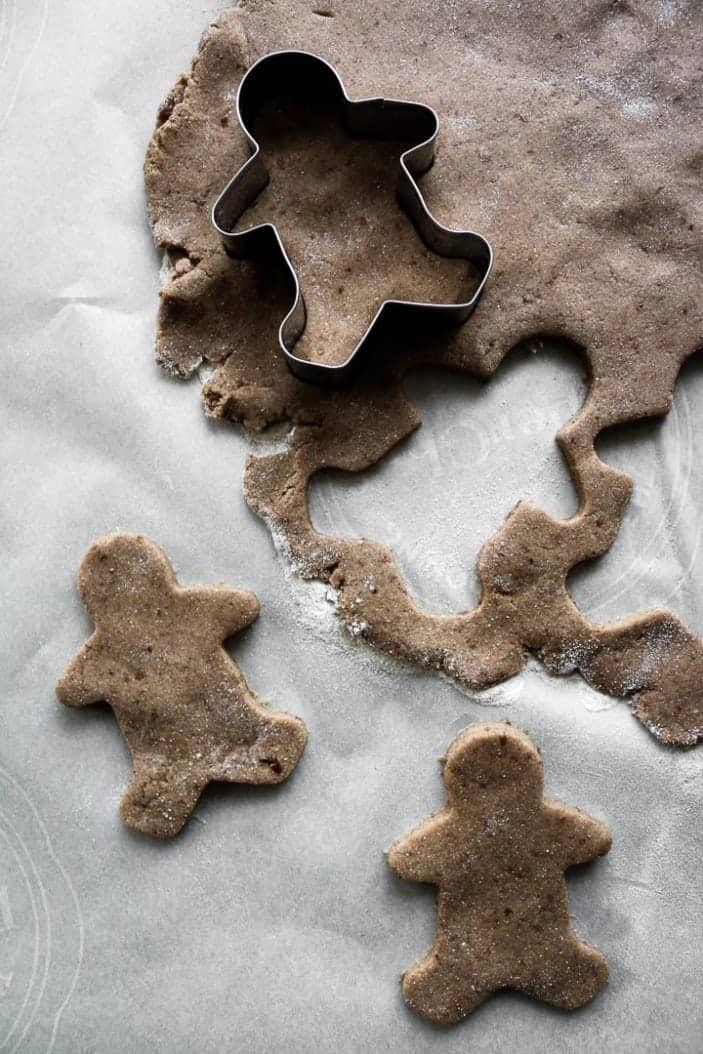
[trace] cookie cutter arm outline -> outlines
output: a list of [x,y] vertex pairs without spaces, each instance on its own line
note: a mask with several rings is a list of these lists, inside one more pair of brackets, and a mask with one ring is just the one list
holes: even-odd
[[[431,214],[414,177],[427,171],[433,163],[439,126],[438,116],[431,107],[413,102],[382,98],[350,99],[336,70],[322,57],[303,51],[286,50],[268,53],[252,65],[241,80],[236,99],[236,113],[252,154],[218,196],[210,215],[229,255],[242,259],[270,259],[273,253],[284,261],[292,286],[293,302],[278,329],[279,346],[292,373],[302,381],[328,387],[347,385],[358,367],[371,336],[382,317],[388,317],[392,311],[401,312],[404,320],[417,323],[420,318],[443,325],[464,323],[476,307],[490,273],[493,256],[490,242],[475,232],[445,228]],[[260,107],[271,98],[285,96],[285,86],[306,77],[335,94],[348,134],[364,138],[417,139],[421,140],[400,155],[396,197],[427,247],[438,256],[465,259],[478,270],[478,283],[470,299],[459,303],[430,303],[389,299],[382,302],[354,349],[342,364],[331,364],[300,358],[293,350],[306,325],[306,311],[298,277],[275,225],[269,222],[235,232],[236,222],[269,183],[269,174],[262,159],[260,146],[249,129]]]

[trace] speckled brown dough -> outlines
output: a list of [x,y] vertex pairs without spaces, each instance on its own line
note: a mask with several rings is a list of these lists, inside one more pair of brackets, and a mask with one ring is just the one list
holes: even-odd
[[[616,537],[631,491],[631,480],[596,457],[594,440],[609,425],[668,412],[680,364],[702,343],[700,80],[701,5],[587,0],[578,4],[408,0],[326,4],[326,16],[300,0],[252,0],[222,14],[204,38],[190,74],[180,80],[164,105],[145,161],[149,211],[157,244],[167,250],[174,270],[162,290],[156,354],[163,366],[187,377],[203,362],[218,366],[203,388],[206,411],[258,431],[279,420],[294,423],[287,451],[249,460],[244,487],[250,506],[267,521],[302,575],[329,581],[338,592],[339,616],[379,649],[448,674],[469,687],[482,687],[516,674],[532,652],[554,673],[580,671],[590,684],[613,695],[631,698],[635,715],[663,742],[692,745],[703,735],[703,645],[675,616],[659,610],[606,626],[591,625],[570,600],[565,581],[573,566],[604,553]],[[245,67],[269,50],[288,47],[316,51],[335,65],[353,98],[379,93],[432,104],[441,117],[437,163],[420,182],[426,202],[443,225],[480,230],[493,243],[497,265],[479,308],[467,325],[439,340],[383,349],[372,371],[346,392],[320,392],[293,379],[277,349],[276,326],[287,300],[269,273],[226,257],[209,223],[209,205],[247,154],[234,111],[234,91]],[[476,610],[445,617],[421,610],[410,600],[389,549],[372,541],[326,538],[312,529],[307,510],[307,481],[322,467],[359,471],[378,461],[420,423],[400,384],[403,371],[421,364],[443,365],[488,377],[520,341],[549,334],[580,349],[589,368],[590,390],[584,406],[557,436],[579,494],[579,513],[564,522],[521,502],[480,554],[477,570],[483,595]],[[374,222],[363,226],[352,181],[347,212],[330,211],[325,197],[334,151],[312,141],[305,180],[287,184],[275,155],[272,183],[251,212],[278,223],[299,271],[310,313],[304,353],[325,358],[351,339],[386,287],[407,281],[409,258],[418,260],[416,288],[452,288],[452,270],[432,270],[394,210],[391,188],[363,198]],[[331,215],[338,224],[331,246],[318,236]],[[378,269],[379,223],[384,254]]]
[[307,740],[304,723],[291,715],[270,712],[249,690],[244,678],[221,644],[250,624],[258,617],[258,602],[252,593],[223,587],[179,588],[170,564],[157,545],[140,536],[113,535],[94,542],[81,563],[79,578],[80,595],[95,625],[95,631],[60,679],[56,693],[63,704],[76,707],[106,700],[113,709],[134,761],[134,774],[120,805],[123,822],[141,832],[159,837],[172,837],[186,824],[204,787],[211,781],[276,784],[287,778],[298,762]]
[[437,933],[430,951],[403,974],[403,993],[411,1009],[438,1024],[453,1024],[468,1014],[498,989],[511,988],[564,1009],[574,1009],[590,1001],[607,981],[608,969],[604,955],[579,939],[570,928],[565,869],[603,856],[611,848],[611,835],[603,823],[572,807],[543,797],[542,764],[538,751],[526,736],[504,722],[472,725],[457,735],[442,763],[449,806],[394,843],[387,858],[390,868],[403,879],[438,885]]

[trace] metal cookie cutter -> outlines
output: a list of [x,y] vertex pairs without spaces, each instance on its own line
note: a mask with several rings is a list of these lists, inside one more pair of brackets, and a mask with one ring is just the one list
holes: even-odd
[[[291,279],[294,302],[278,328],[279,344],[291,371],[302,381],[334,387],[349,383],[380,320],[407,323],[415,328],[419,322],[461,324],[468,318],[478,302],[492,266],[491,245],[478,233],[447,229],[440,225],[428,210],[414,177],[428,170],[433,162],[439,123],[436,112],[426,105],[381,98],[350,100],[335,69],[319,56],[301,51],[279,51],[264,56],[250,68],[240,83],[236,103],[237,115],[252,154],[220,194],[212,210],[212,221],[229,254],[235,258],[260,259],[276,254],[282,258]],[[306,311],[298,277],[274,224],[268,222],[235,233],[235,223],[270,181],[258,144],[249,130],[261,107],[272,98],[283,98],[302,88],[310,98],[327,93],[340,110],[346,129],[354,137],[417,140],[417,144],[401,153],[396,196],[428,248],[438,255],[468,260],[478,270],[478,283],[470,299],[460,303],[425,303],[395,300],[384,301],[346,361],[336,366],[300,358],[293,350],[305,327]]]

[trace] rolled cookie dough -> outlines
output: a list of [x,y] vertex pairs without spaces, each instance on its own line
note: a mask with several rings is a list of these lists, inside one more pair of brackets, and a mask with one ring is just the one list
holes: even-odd
[[612,841],[605,824],[574,808],[543,797],[542,763],[538,751],[526,736],[506,723],[486,723],[468,727],[455,738],[442,765],[449,806],[397,841],[389,851],[388,864],[401,879],[438,885],[437,935],[430,951],[403,974],[403,993],[411,1009],[438,1024],[452,1024],[468,1014],[498,989],[511,988],[564,1009],[574,1009],[590,1001],[608,980],[607,961],[599,951],[579,939],[571,930],[564,870],[606,854]]
[[[634,713],[659,739],[672,744],[694,744],[703,733],[703,645],[674,615],[658,610],[605,626],[593,625],[576,609],[566,587],[571,568],[604,553],[614,541],[631,492],[631,479],[600,461],[593,442],[606,426],[668,412],[679,366],[701,344],[702,322],[699,177],[703,167],[699,133],[699,41],[703,27],[701,6],[589,1],[567,7],[559,0],[521,7],[504,0],[488,5],[477,0],[329,3],[324,12],[300,0],[252,0],[222,14],[205,35],[190,74],[181,78],[162,107],[146,160],[146,181],[153,234],[174,268],[161,293],[157,360],[179,375],[190,376],[202,362],[218,366],[203,389],[206,412],[258,431],[279,420],[295,424],[286,452],[249,459],[244,488],[251,507],[266,520],[302,575],[330,582],[338,592],[338,614],[376,647],[478,688],[512,676],[533,653],[554,673],[580,671],[590,684],[613,695],[631,698]],[[468,325],[442,339],[381,348],[373,370],[342,394],[309,388],[291,377],[277,349],[276,327],[287,297],[279,282],[254,264],[228,260],[209,224],[209,205],[247,154],[234,112],[234,91],[245,67],[267,51],[290,46],[318,52],[336,66],[354,98],[379,93],[434,105],[441,119],[437,164],[421,181],[427,202],[442,224],[480,230],[493,242],[497,264],[482,302]],[[521,502],[479,555],[480,605],[473,611],[441,617],[412,603],[388,548],[370,541],[327,538],[312,530],[307,509],[307,480],[322,467],[361,471],[380,459],[420,423],[400,384],[403,371],[421,364],[442,365],[489,377],[508,352],[522,341],[547,334],[579,348],[589,369],[590,392],[582,410],[557,435],[581,501],[577,515],[565,522]],[[310,309],[306,354],[323,356],[352,335],[383,290],[375,289],[374,231],[363,228],[350,182],[346,261],[338,268],[340,245],[303,237],[302,202],[314,205],[306,220],[317,236],[331,158],[329,143],[314,141],[297,202],[274,186],[256,207],[281,225],[294,246]],[[412,243],[405,228],[394,233],[385,214],[384,283],[405,282]],[[441,267],[431,279],[451,290],[452,276]]]
[[222,642],[251,624],[258,617],[259,605],[253,593],[223,587],[181,588],[165,555],[154,543],[140,536],[112,535],[95,541],[82,560],[78,579],[81,598],[95,625],[95,632],[67,668],[56,687],[59,701],[76,708],[105,700],[111,705],[133,758],[134,773],[120,806],[121,817],[128,826],[159,838],[176,835],[189,818],[204,787],[211,781],[276,784],[287,778],[297,764],[307,740],[304,723],[291,715],[272,712],[251,693],[242,674],[222,646]]

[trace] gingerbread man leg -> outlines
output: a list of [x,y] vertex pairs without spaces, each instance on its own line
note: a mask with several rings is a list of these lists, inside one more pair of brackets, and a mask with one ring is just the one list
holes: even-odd
[[280,782],[286,779],[294,769],[304,749],[306,740],[306,730],[302,721],[289,714],[269,713],[264,711],[261,717],[260,733],[255,746],[256,758],[260,769],[269,769],[270,780],[264,780],[260,770],[257,782]]
[[446,1025],[455,1024],[477,1008],[493,991],[475,987],[471,982],[470,978],[480,976],[480,970],[473,970],[464,960],[458,965],[456,956],[444,956],[433,948],[425,958],[417,962],[402,975],[402,988],[404,997],[409,1006],[421,1016],[437,1024]]
[[518,987],[526,994],[563,1009],[576,1009],[589,1003],[603,987],[608,979],[607,960],[597,949],[582,941],[572,940],[557,948],[552,945],[535,950],[530,981]]
[[294,770],[305,748],[307,733],[303,722],[290,714],[270,711],[264,707],[256,705],[255,723],[256,731],[254,739],[229,748],[225,756],[211,760],[208,779],[221,781],[263,784],[272,784],[284,781]]
[[120,815],[128,826],[143,833],[159,837],[171,837],[179,832],[191,815],[202,791],[208,781],[207,777],[193,771],[190,765],[169,765],[139,761],[135,763],[133,778],[128,785],[120,805]]

